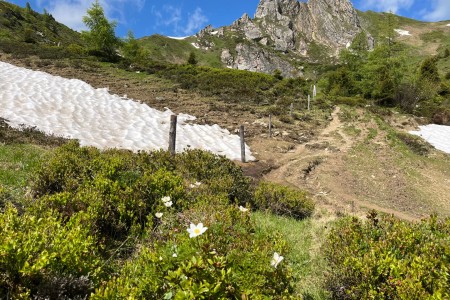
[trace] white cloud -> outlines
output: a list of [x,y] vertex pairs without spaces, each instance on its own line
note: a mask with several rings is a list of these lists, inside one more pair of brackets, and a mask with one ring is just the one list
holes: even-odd
[[193,14],[189,14],[189,16],[188,21],[186,26],[183,30],[184,34],[189,34],[189,35],[194,33],[203,27],[208,21],[207,17],[205,15],[204,16],[201,8],[197,7],[194,12]]
[[[78,31],[86,29],[85,25],[83,24],[82,19],[86,14],[87,10],[95,0],[39,0],[39,6],[44,7],[54,16],[56,20],[64,24],[73,29]],[[108,19],[113,19],[117,20],[121,23],[126,23],[126,19],[124,13],[126,8],[133,7],[139,10],[139,11],[143,9],[146,0],[99,0],[100,3],[103,8]]]
[[429,21],[434,21],[449,20],[450,18],[450,5],[449,0],[434,0],[432,5],[432,9],[423,13],[423,19]]
[[[369,9],[377,11],[387,12],[392,11],[390,12],[396,13],[401,10],[408,10],[414,4],[414,0],[368,0],[361,4],[364,11]],[[447,0],[442,0],[445,1],[449,1]]]
[[182,8],[170,5],[164,5],[161,10],[157,9],[154,5],[152,8],[152,13],[155,18],[155,29],[162,27],[170,27],[171,34],[182,35],[190,35],[201,29],[208,21],[208,19],[203,13],[202,9],[198,7],[192,12],[187,14],[187,20],[183,15]]

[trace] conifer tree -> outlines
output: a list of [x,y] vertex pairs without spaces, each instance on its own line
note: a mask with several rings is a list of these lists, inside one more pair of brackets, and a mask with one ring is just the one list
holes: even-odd
[[115,35],[114,30],[116,26],[116,22],[109,22],[105,16],[103,9],[97,0],[92,5],[87,11],[87,15],[83,17],[83,22],[89,29],[89,31],[82,31],[82,38],[87,44],[90,51],[97,55],[103,56],[109,59],[112,59],[116,57],[116,50],[120,41]]

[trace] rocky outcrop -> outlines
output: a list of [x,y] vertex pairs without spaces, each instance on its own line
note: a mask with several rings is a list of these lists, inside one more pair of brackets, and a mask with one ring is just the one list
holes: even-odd
[[252,40],[257,40],[263,37],[260,29],[256,26],[248,15],[249,14],[244,14],[241,18],[237,20],[231,25],[231,29],[234,30],[240,30],[245,35],[247,39]]
[[[226,66],[238,69],[270,73],[277,69],[281,71],[284,76],[290,77],[300,73],[295,66],[297,58],[308,59],[319,54],[324,57],[337,56],[340,50],[349,46],[357,34],[363,31],[356,11],[349,0],[310,0],[306,2],[300,2],[296,0],[260,0],[253,20],[249,15],[245,14],[230,26],[221,28],[223,37],[235,39],[236,43],[226,43],[237,46],[229,49],[221,49],[221,60]],[[200,38],[216,33],[211,27],[207,27],[196,36]],[[373,39],[369,36],[368,44],[373,46]],[[311,49],[315,49],[317,53],[313,53]],[[224,32],[231,32],[227,36]],[[316,47],[311,47],[312,43]],[[243,37],[246,41],[242,42]]]
[[232,55],[228,49],[223,49],[221,56],[221,60],[227,67],[242,70],[257,72],[262,72],[270,74],[274,74],[275,70],[279,70],[284,77],[296,77],[302,75],[301,71],[296,68],[289,62],[280,58],[269,51],[256,46],[252,46],[245,43],[241,43],[236,46],[236,54]]
[[354,36],[362,30],[360,24],[357,13],[349,0],[310,0],[306,3],[301,3],[296,0],[261,0],[256,11],[255,18],[273,42],[276,50],[289,51],[293,51],[304,55],[308,55],[304,45],[311,41],[327,47],[335,54],[353,40]]

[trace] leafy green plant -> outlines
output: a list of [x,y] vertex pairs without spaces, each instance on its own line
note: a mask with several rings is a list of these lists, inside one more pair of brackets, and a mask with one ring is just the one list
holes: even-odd
[[[89,226],[85,222],[86,214],[79,214],[63,225],[60,218],[52,211],[48,211],[40,217],[27,213],[19,215],[17,210],[11,206],[7,206],[6,210],[0,214],[0,225],[2,229],[0,233],[0,295],[3,299],[8,294],[15,298],[19,298],[25,295],[39,295],[43,297],[68,297],[87,296],[92,289],[99,275],[100,260],[93,246],[95,242],[90,233]],[[63,282],[71,283],[66,287]]]
[[[235,206],[223,205],[209,205],[205,203],[195,209],[185,212],[184,217],[195,221],[204,220],[207,230],[201,235],[189,238],[186,231],[187,223],[173,214],[163,215],[157,228],[160,242],[146,242],[129,262],[125,266],[118,276],[101,286],[92,297],[92,299],[106,299],[129,296],[138,298],[157,299],[232,299],[268,297],[272,299],[280,299],[292,293],[290,270],[283,261],[275,268],[270,262],[274,251],[287,252],[286,243],[278,236],[265,234],[254,236],[255,228],[249,217],[249,213],[242,211]],[[247,243],[250,238],[253,243]]]
[[297,219],[305,218],[310,216],[314,209],[314,204],[311,199],[308,198],[306,192],[268,182],[261,182],[256,189],[254,203],[253,202],[254,207],[263,210],[268,210],[275,214],[290,216]]
[[376,212],[371,212],[366,222],[353,218],[346,218],[339,221],[328,236],[324,249],[331,271],[328,277],[328,288],[337,299],[444,299],[450,297],[450,285],[448,280],[450,247],[448,241],[450,230],[450,220],[438,220],[435,216],[418,223],[410,223],[396,219],[392,216],[378,216]]

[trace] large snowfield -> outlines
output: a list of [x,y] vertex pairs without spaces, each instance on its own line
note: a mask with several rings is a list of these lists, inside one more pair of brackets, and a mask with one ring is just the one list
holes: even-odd
[[[42,131],[56,135],[79,140],[81,145],[93,146],[101,149],[116,148],[128,149],[134,151],[143,150],[168,149],[170,117],[173,113],[169,110],[162,112],[141,103],[115,95],[110,94],[106,88],[96,89],[84,82],[76,79],[67,79],[42,72],[18,67],[0,61],[0,117],[5,118],[10,126],[18,128],[22,125],[33,126]],[[217,125],[207,125],[187,124],[186,121],[194,121],[195,117],[181,113],[178,117],[176,140],[176,151],[180,152],[188,148],[198,148],[222,155],[234,160],[240,159],[240,138]],[[252,160],[256,159],[251,155],[250,149],[246,146],[246,160]]]

